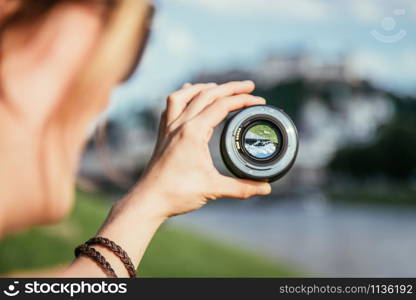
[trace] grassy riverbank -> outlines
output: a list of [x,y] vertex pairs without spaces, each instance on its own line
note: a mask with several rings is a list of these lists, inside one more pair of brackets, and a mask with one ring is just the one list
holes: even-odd
[[[143,277],[241,277],[290,276],[295,274],[287,268],[272,263],[266,258],[241,249],[237,249],[182,228],[173,227],[168,224],[163,226],[158,232],[152,242],[139,268],[139,275]],[[4,275],[16,272],[50,268],[69,263],[73,257],[73,247],[94,234],[106,215],[110,206],[109,202],[103,196],[79,193],[75,208],[69,218],[58,225],[36,228],[20,234],[8,237],[0,241],[0,274]]]

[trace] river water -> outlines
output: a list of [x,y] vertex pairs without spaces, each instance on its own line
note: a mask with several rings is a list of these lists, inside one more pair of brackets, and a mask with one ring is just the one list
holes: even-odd
[[329,204],[322,195],[318,195],[281,201],[255,200],[223,200],[210,204],[195,212],[172,219],[171,225],[192,227],[218,239],[222,239],[236,247],[248,248],[261,253],[295,268],[301,274],[309,276],[364,276],[375,277],[382,276],[399,277],[416,276],[416,210],[407,210],[402,208],[356,205]]

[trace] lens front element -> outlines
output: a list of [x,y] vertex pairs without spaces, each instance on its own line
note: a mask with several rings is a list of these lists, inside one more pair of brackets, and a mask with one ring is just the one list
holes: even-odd
[[268,125],[269,124],[258,124],[253,126],[248,129],[244,137],[243,144],[246,150],[249,154],[255,158],[262,159],[266,159],[274,155],[278,148],[279,140],[278,135],[273,127]]

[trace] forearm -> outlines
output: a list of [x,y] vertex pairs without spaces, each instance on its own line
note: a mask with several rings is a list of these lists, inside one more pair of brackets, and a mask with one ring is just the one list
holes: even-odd
[[[98,231],[97,236],[103,236],[113,241],[122,247],[130,257],[135,267],[137,268],[145,251],[153,236],[165,219],[161,213],[158,213],[157,207],[152,206],[152,203],[157,203],[156,199],[149,199],[153,197],[150,193],[146,193],[143,188],[143,192],[137,190],[133,193],[131,193],[114,205],[100,230]],[[75,259],[68,269],[61,274],[65,277],[102,277],[106,275],[101,268],[90,258],[81,255],[79,258]],[[128,273],[122,262],[109,250],[101,246],[92,246],[102,254],[111,265],[119,277],[127,277]],[[138,197],[141,198],[137,201]]]

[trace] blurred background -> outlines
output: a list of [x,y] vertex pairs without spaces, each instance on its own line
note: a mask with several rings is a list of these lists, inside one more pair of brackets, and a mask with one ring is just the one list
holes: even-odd
[[[105,147],[97,148],[97,139],[93,134],[80,165],[78,201],[73,214],[62,224],[32,230],[0,242],[0,273],[6,274],[56,266],[71,260],[73,247],[95,232],[112,202],[117,199],[136,181],[151,155],[156,136],[159,116],[165,105],[166,96],[186,82],[221,82],[250,79],[257,83],[255,94],[266,98],[268,103],[282,108],[295,120],[300,136],[300,147],[298,159],[292,171],[283,179],[273,184],[273,195],[243,200],[224,199],[210,203],[197,212],[173,218],[162,227],[152,243],[139,269],[139,275],[152,277],[189,276],[244,276],[416,276],[416,237],[416,15],[416,2],[411,0],[349,0],[294,0],[289,2],[272,0],[161,0],[155,2],[157,10],[149,44],[142,62],[130,81],[118,88],[104,117],[107,121]],[[36,255],[25,255],[37,248]]]

